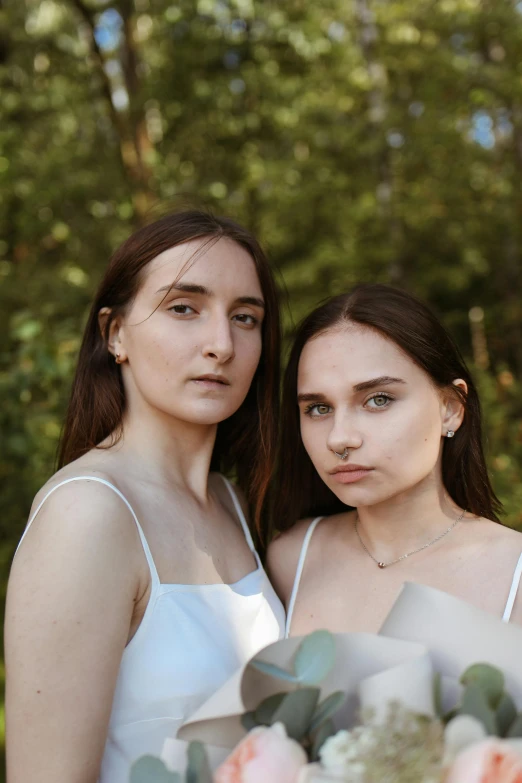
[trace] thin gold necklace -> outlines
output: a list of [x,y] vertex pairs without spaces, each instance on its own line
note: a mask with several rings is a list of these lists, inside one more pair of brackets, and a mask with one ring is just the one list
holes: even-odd
[[363,541],[358,530],[359,517],[358,513],[356,514],[355,525],[355,530],[359,540],[363,548],[372,560],[377,564],[380,569],[383,569],[395,564],[429,547],[434,544],[452,531],[463,518],[465,513],[465,509],[456,520],[443,532],[435,538],[417,549],[404,554],[400,557],[387,563],[377,560],[369,550]]

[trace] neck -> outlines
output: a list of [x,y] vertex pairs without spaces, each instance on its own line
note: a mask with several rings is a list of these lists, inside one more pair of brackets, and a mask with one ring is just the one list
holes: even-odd
[[457,520],[462,511],[449,497],[441,482],[430,478],[411,489],[379,504],[358,507],[358,529],[362,539],[376,558],[384,562],[393,560],[424,545],[447,530],[449,526]]
[[188,491],[205,504],[208,500],[208,478],[218,425],[204,425],[187,422],[148,408],[140,411],[130,406],[123,419],[123,437],[113,449],[120,452],[121,456],[128,465],[130,475],[138,471],[141,478],[172,488],[176,487]]

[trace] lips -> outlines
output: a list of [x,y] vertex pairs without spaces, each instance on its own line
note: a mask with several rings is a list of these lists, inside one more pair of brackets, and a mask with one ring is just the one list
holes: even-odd
[[206,374],[192,379],[193,381],[197,382],[206,383],[217,384],[229,387],[230,383],[226,377],[218,374]]
[[344,465],[340,465],[336,467],[330,472],[331,474],[357,472],[363,471],[367,472],[373,469],[366,466],[355,464],[346,464]]
[[330,471],[334,481],[339,484],[351,484],[363,479],[371,473],[373,469],[360,465],[352,464],[350,465],[345,465],[339,466]]

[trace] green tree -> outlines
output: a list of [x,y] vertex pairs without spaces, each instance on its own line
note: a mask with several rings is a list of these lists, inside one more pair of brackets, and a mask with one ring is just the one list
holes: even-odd
[[0,4],[0,383],[2,394],[0,460],[3,583],[35,490],[50,475],[86,309],[109,254],[133,229],[166,207],[197,203],[235,217],[257,232],[281,274],[286,329],[321,299],[360,280],[390,281],[416,292],[437,310],[475,367],[483,394],[494,483],[507,507],[506,523],[522,528],[522,298],[522,90],[519,56],[522,46],[522,11],[516,0],[325,0],[321,3],[226,0],[3,0]]

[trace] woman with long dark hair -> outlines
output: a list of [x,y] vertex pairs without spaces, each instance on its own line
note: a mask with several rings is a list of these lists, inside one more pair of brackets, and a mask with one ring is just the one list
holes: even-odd
[[278,500],[278,519],[282,533],[269,547],[268,560],[272,580],[287,607],[287,632],[297,636],[321,627],[336,631],[378,631],[405,581],[420,582],[443,590],[493,613],[522,623],[522,598],[516,598],[522,567],[522,535],[498,523],[500,504],[490,484],[482,448],[480,403],[475,385],[455,344],[429,309],[408,293],[388,286],[366,284],[326,302],[305,318],[297,331],[284,382]]
[[[191,211],[168,216],[136,232],[116,251],[93,302],[81,348],[61,446],[59,470],[38,493],[10,577],[6,622],[8,776],[10,783],[95,783],[128,783],[130,765],[142,754],[160,755],[165,739],[175,737],[178,726],[256,650],[282,636],[285,613],[265,574],[245,517],[251,510],[258,541],[263,538],[265,496],[273,465],[278,407],[279,323],[276,289],[267,260],[254,237],[231,220]],[[237,489],[223,476],[234,474]]]

